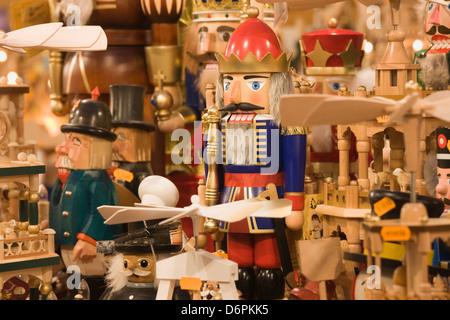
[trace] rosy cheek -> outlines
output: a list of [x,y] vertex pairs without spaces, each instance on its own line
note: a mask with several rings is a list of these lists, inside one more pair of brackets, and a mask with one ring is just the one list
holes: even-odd
[[228,105],[230,102],[230,96],[229,92],[224,92],[224,106]]
[[263,90],[256,91],[252,91],[248,94],[248,98],[247,101],[253,104],[260,106],[264,106],[268,104],[268,95],[267,91],[263,89]]
[[80,156],[80,149],[78,148],[70,148],[68,154],[69,159],[73,161],[77,160]]
[[450,28],[450,13],[446,12],[443,14],[441,14],[440,23],[442,25]]

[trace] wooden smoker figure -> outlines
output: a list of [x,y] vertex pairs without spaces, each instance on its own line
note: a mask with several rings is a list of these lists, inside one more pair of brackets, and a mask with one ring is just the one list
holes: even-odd
[[[225,203],[258,196],[272,182],[276,187],[279,198],[284,197],[293,201],[292,214],[285,219],[286,226],[299,231],[303,225],[304,185],[307,128],[300,127],[280,128],[278,117],[278,102],[281,95],[294,93],[293,81],[289,72],[290,60],[282,49],[279,41],[273,30],[258,18],[258,10],[250,7],[247,11],[249,18],[238,27],[231,36],[224,53],[216,55],[220,73],[216,89],[216,100],[219,111],[228,113],[220,121],[222,148],[222,161],[217,171],[223,173],[223,186],[221,202]],[[273,219],[252,217],[233,223],[219,222],[219,230],[227,233],[227,248],[228,258],[239,264],[239,279],[237,285],[244,299],[281,299],[284,294],[284,281]]]
[[123,185],[139,199],[138,189],[140,184],[145,177],[153,174],[151,163],[151,142],[150,133],[155,130],[155,125],[144,121],[144,103],[146,91],[146,87],[135,85],[110,85],[110,104],[112,116],[112,131],[117,135],[117,139],[113,142],[113,152],[112,154],[113,166],[122,170],[115,171],[114,175],[119,183]]
[[[96,208],[102,205],[119,205],[118,196],[113,183],[107,171],[111,166],[112,142],[116,139],[116,135],[111,132],[111,116],[108,106],[100,101],[92,99],[84,99],[70,112],[69,123],[62,125],[61,130],[65,135],[65,140],[57,149],[58,158],[56,163],[59,173],[51,194],[49,219],[50,227],[56,231],[55,240],[55,245],[61,247],[61,256],[65,266],[75,265],[80,268],[80,272],[88,283],[103,283],[102,278],[106,271],[106,265],[102,254],[97,254],[96,243],[101,240],[109,240],[123,231],[121,225],[109,226],[104,224],[104,219]],[[91,285],[91,298],[95,299],[96,293],[92,291],[98,285]]]
[[[177,254],[182,248],[181,222],[173,222],[169,224],[160,225],[155,221],[151,221],[146,229],[140,229],[122,236],[113,241],[113,245],[116,253],[113,257],[109,268],[106,277],[108,288],[101,297],[101,300],[155,300],[157,295],[157,287],[155,286],[156,268],[156,262]],[[190,300],[189,292],[181,289],[176,285],[173,300]]]

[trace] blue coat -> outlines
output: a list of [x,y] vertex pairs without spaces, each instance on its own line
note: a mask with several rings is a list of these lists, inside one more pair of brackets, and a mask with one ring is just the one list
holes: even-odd
[[50,197],[50,212],[49,219],[50,227],[56,231],[55,240],[55,245],[74,245],[77,241],[77,234],[84,233],[97,241],[104,240],[112,240],[114,236],[118,235],[123,232],[122,225],[105,225],[104,220],[97,208],[102,205],[119,205],[118,196],[113,183],[106,170],[73,170],[70,174],[63,188],[60,179],[56,181]]

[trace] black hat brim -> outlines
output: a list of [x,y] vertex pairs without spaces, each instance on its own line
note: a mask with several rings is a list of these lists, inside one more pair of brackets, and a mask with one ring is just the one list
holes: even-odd
[[68,123],[70,124],[63,124],[60,129],[62,133],[69,132],[73,132],[90,135],[105,139],[111,141],[112,141],[116,140],[117,136],[116,134],[110,131],[101,128],[86,126],[76,124],[72,124]]
[[[141,245],[133,243],[134,244],[115,244],[115,250],[120,253],[131,253],[129,254],[138,253],[150,253],[152,252],[150,244],[145,245]],[[156,254],[157,253],[172,253],[181,251],[183,245],[179,244],[152,244]]]

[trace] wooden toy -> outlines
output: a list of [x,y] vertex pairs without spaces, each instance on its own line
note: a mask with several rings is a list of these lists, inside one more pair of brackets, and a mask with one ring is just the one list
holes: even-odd
[[[50,199],[50,225],[56,232],[55,241],[57,246],[61,246],[61,257],[67,267],[75,263],[83,276],[103,276],[106,271],[106,266],[102,255],[96,253],[96,243],[100,240],[108,240],[122,232],[122,226],[105,226],[103,220],[96,207],[106,204],[119,205],[118,196],[114,185],[107,171],[111,166],[112,142],[116,139],[116,135],[111,130],[111,115],[108,106],[99,100],[89,99],[83,99],[71,113],[68,123],[61,126],[61,130],[65,135],[65,140],[58,148],[59,155],[55,167],[63,169],[53,187]],[[96,296],[91,291],[91,298]]]
[[[161,226],[154,221],[142,229],[134,231],[114,240],[114,248],[116,255],[112,258],[112,262],[106,277],[108,288],[101,298],[104,300],[155,300],[157,293],[157,288],[155,284],[156,276],[156,262],[162,258],[175,254],[181,250],[181,223],[177,222]],[[178,289],[174,299],[179,300],[189,300],[190,298],[188,291]]]
[[[416,92],[393,104],[393,100],[382,99],[375,97],[367,99],[365,103],[374,104],[369,108],[373,113],[378,107],[380,108],[378,116],[382,114],[389,114],[389,121],[386,125],[396,122],[402,125],[406,135],[410,140],[405,140],[407,159],[416,159],[416,161],[409,160],[407,164],[408,171],[411,175],[411,204],[416,204],[415,188],[415,174],[420,166],[417,155],[419,151],[418,144],[421,129],[422,111],[448,122],[448,115],[444,108],[445,103],[450,97],[448,92],[436,93],[423,99],[419,99],[419,92]],[[331,123],[335,123],[346,120],[335,119],[335,120],[321,118],[313,116],[315,103],[326,105],[328,99],[337,100],[343,97],[319,96],[313,97],[303,94],[304,99],[311,102],[312,110],[306,110],[303,115],[301,110],[297,110],[297,119],[304,119],[293,122],[293,114],[284,114],[285,109],[283,100],[287,101],[294,96],[283,97],[281,101],[281,122],[287,125],[299,125]],[[418,271],[424,278],[426,273],[425,267],[422,260],[421,267],[412,267],[429,252],[429,245],[421,242],[427,249],[421,249],[413,242],[406,242],[410,249],[407,249],[408,262],[406,263],[408,278],[408,283],[407,291],[409,295],[415,295],[420,297],[423,293],[419,287],[424,284],[423,280],[409,278]],[[441,226],[445,229],[439,221],[429,218],[425,209],[411,209],[405,204],[401,209],[406,211],[401,216],[399,225],[408,228],[413,235],[417,232],[414,226],[420,219],[422,228],[426,228],[427,232],[439,232]],[[363,229],[373,237],[377,234],[378,240],[371,240],[365,237],[364,246],[371,252],[376,251],[377,257],[383,249],[380,232],[380,228],[384,226],[392,226],[396,222],[388,221],[379,222],[363,222]],[[364,107],[356,96],[345,100],[350,103],[346,105],[351,111],[350,104],[355,103],[360,109]],[[371,254],[368,254],[368,265],[372,264]],[[352,119],[351,122],[359,122],[363,119]],[[422,258],[417,254],[412,252],[422,252]],[[413,241],[413,237],[407,237],[407,241]],[[353,113],[345,113],[347,118]],[[322,116],[325,109],[320,108]],[[378,117],[373,114],[366,117]],[[380,266],[379,259],[375,263]],[[381,107],[386,102],[385,109]],[[433,233],[430,240],[435,238]],[[419,259],[413,263],[412,259]],[[410,90],[417,87],[406,88]],[[346,198],[347,207],[349,202]],[[376,233],[374,227],[378,228]],[[333,104],[334,108],[338,104]],[[409,262],[411,266],[407,267]]]
[[107,44],[107,39],[105,33],[101,27],[97,26],[81,26],[76,28],[72,27],[64,27],[62,23],[57,22],[37,25],[24,28],[5,33],[0,33],[0,46],[7,49],[25,53],[27,48],[55,50],[60,51],[99,51],[106,50]]
[[[228,113],[220,120],[222,147],[222,155],[218,170],[224,182],[221,202],[226,203],[258,196],[270,182],[277,186],[278,197],[293,200],[292,215],[286,218],[286,223],[289,228],[300,230],[302,223],[304,166],[306,158],[306,127],[287,127],[280,130],[278,123],[278,108],[277,97],[294,91],[287,55],[281,49],[278,39],[274,32],[267,24],[256,18],[258,11],[250,7],[247,11],[249,18],[240,25],[231,36],[224,53],[217,55],[220,76],[216,88],[216,104],[220,111]],[[284,276],[281,270],[281,263],[288,260],[284,257],[278,260],[284,250],[277,241],[277,234],[284,234],[285,225],[277,227],[273,220],[247,219],[235,224],[219,222],[219,230],[227,233],[227,251],[230,260],[238,262],[240,269],[240,278],[238,288],[243,294],[243,298],[252,299],[259,286],[259,298],[271,299],[284,297]],[[283,265],[283,271],[291,270],[293,266]],[[259,267],[258,275],[254,274],[254,265]],[[255,32],[261,33],[260,37],[254,37]],[[286,149],[281,146],[291,146]],[[282,191],[284,184],[284,196]]]
[[[218,67],[217,62],[214,56],[215,53],[223,53],[226,45],[231,35],[242,20],[251,1],[246,0],[232,1],[228,0],[224,1],[203,1],[195,0],[192,4],[192,23],[185,28],[184,37],[184,56],[185,68],[186,104],[195,111],[197,119],[201,119],[202,111],[210,106],[206,102],[205,94],[207,85],[215,82],[218,74]],[[251,5],[260,6],[260,18],[267,23],[273,25],[274,21],[274,12],[273,5],[262,5],[253,1]]]
[[117,139],[113,142],[113,152],[112,157],[113,163],[119,170],[114,171],[114,177],[124,185],[138,198],[138,187],[142,180],[153,173],[151,166],[151,140],[150,133],[155,130],[155,126],[143,120],[144,108],[144,104],[146,88],[141,86],[133,85],[111,85],[110,90],[110,96],[111,100],[110,105],[112,116],[112,130],[117,135]]
[[430,47],[415,53],[414,61],[419,64],[421,69],[419,70],[418,81],[426,90],[446,90],[448,86],[449,82],[448,64],[449,54],[448,42],[449,38],[447,33],[444,30],[450,26],[450,13],[447,1],[437,1],[431,0],[429,1],[423,1],[419,4],[423,5],[421,8],[424,15],[423,30],[429,43]]
[[[338,28],[338,21],[332,17],[328,22],[329,28],[302,34],[300,42],[302,65],[304,77],[315,83],[313,90],[314,93],[336,94],[340,95],[349,93],[346,89],[354,85],[356,73],[360,70],[364,55],[363,46],[365,35],[359,32]],[[315,181],[315,174],[336,178],[339,174],[339,163],[340,153],[337,142],[341,140],[345,141],[345,148],[348,148],[349,166],[354,169],[349,171],[349,175],[355,176],[357,152],[356,147],[356,138],[353,132],[348,133],[338,126],[318,126],[310,127],[310,132],[308,136],[308,165],[312,167],[312,172],[307,173]]]
[[[15,84],[6,84],[6,77],[0,77],[0,113],[2,124],[2,135],[0,139],[2,155],[0,159],[0,180],[2,185],[7,184],[8,201],[7,208],[7,221],[1,221],[0,234],[0,283],[2,299],[9,299],[14,297],[14,292],[9,292],[13,287],[8,281],[21,274],[23,281],[27,281],[24,289],[30,294],[28,298],[33,300],[40,299],[53,299],[51,283],[52,279],[52,268],[59,263],[59,257],[55,252],[54,240],[55,230],[41,227],[39,196],[39,174],[45,173],[45,165],[36,160],[36,143],[24,142],[23,129],[23,122],[24,94],[29,92],[29,86],[22,84],[22,79],[18,78]],[[14,106],[16,118],[11,121],[6,112],[10,104]],[[15,128],[10,124],[15,122]]]
[[[193,252],[188,252],[182,256],[174,257],[161,262],[165,267],[157,270],[165,270],[158,274],[158,279],[165,279],[161,297],[164,299],[166,294],[170,297],[173,285],[176,280],[182,280],[184,277],[189,278],[199,279],[203,281],[213,280],[218,282],[224,300],[237,299],[237,293],[234,281],[238,280],[237,267],[236,263],[216,256],[201,250]],[[201,208],[199,212],[188,207],[187,210],[179,215],[161,222],[163,224],[187,215],[192,217],[195,225],[195,221],[199,214],[209,218],[225,221],[229,223],[243,220],[246,216],[261,217],[265,216],[278,217],[284,217],[290,214],[290,210],[291,204],[290,200],[284,199],[266,201],[263,194],[260,198],[255,198]],[[170,268],[169,266],[178,265],[178,261],[184,265],[196,264],[196,268],[187,270]],[[193,209],[197,200],[193,199]],[[275,186],[268,186],[268,191]],[[194,234],[199,231],[194,229]]]
[[[248,216],[255,217],[285,217],[290,214],[292,202],[288,199],[266,200],[262,197],[211,206],[200,206],[198,196],[192,196],[192,206],[184,208],[171,207],[163,205],[164,201],[159,200],[161,195],[151,193],[147,194],[147,200],[154,203],[143,204],[135,207],[102,206],[97,209],[105,219],[105,224],[127,223],[154,219],[168,218],[158,223],[162,225],[187,217],[193,218],[194,236],[198,235],[197,222],[199,217],[203,217],[232,222],[240,221]],[[234,281],[237,280],[237,263],[200,249],[188,252],[157,262],[157,278],[160,282],[156,299],[171,299],[175,282],[183,279],[189,283],[188,278],[198,279],[198,287],[187,286],[190,290],[199,291],[202,281],[218,281],[221,289],[223,299],[238,299]],[[170,186],[164,178],[156,176],[152,176],[145,179],[159,179],[163,184],[155,189],[161,190],[163,185]]]

